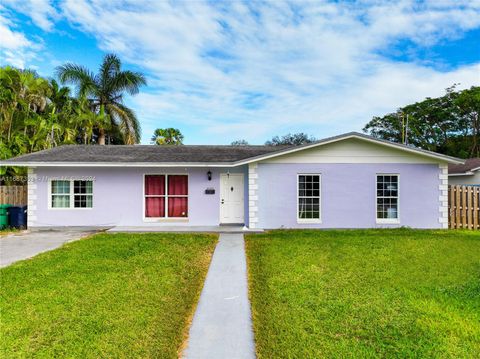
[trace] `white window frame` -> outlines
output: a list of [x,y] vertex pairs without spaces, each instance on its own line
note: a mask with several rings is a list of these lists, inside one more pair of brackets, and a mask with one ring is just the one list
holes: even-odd
[[[376,173],[375,178],[375,216],[377,224],[399,224],[400,222],[400,174],[396,173]],[[397,197],[392,196],[390,197],[379,196],[385,198],[397,198],[397,218],[393,219],[383,218],[378,218],[378,199],[379,197],[377,192],[378,184],[378,176],[397,176]]]
[[[188,221],[190,214],[190,182],[188,173],[143,173],[143,201],[142,199],[143,207],[143,221],[146,222],[176,221]],[[147,196],[145,192],[145,182],[146,176],[165,176],[165,195],[148,195],[148,197],[161,197],[165,198],[165,217],[146,217],[146,200]],[[187,176],[188,195],[168,195],[168,176]],[[187,198],[187,217],[168,217],[168,198],[170,197]]]
[[[60,178],[48,178],[48,209],[51,210],[92,210],[94,207],[94,179],[76,178],[64,178],[58,177]],[[91,195],[92,199],[92,207],[75,207],[74,204],[74,181],[87,181],[92,182],[92,193],[87,195]],[[52,193],[52,181],[67,181],[70,183],[69,194],[68,192],[69,198],[69,207],[52,207],[52,200],[54,195],[56,195]],[[61,195],[68,195],[66,194],[58,194]]]
[[[321,173],[297,173],[296,194],[296,213],[297,223],[322,223],[322,177]],[[319,203],[319,218],[299,218],[299,201],[300,197],[305,198],[318,198],[315,196],[299,196],[299,176],[319,176],[319,197],[318,195]]]

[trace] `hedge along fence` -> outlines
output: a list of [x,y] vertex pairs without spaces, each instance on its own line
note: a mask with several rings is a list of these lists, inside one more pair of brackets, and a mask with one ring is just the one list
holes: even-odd
[[27,185],[23,186],[0,186],[0,204],[9,204],[19,206],[27,205]]
[[480,230],[480,186],[471,186],[449,185],[449,228],[458,229],[465,229]]

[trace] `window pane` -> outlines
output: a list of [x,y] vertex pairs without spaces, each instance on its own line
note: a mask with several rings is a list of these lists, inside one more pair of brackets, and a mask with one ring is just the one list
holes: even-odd
[[305,215],[305,203],[306,199],[304,198],[299,198],[299,200],[298,217],[304,219],[302,218],[306,218]]
[[145,194],[148,195],[165,195],[165,176],[163,175],[148,175],[146,176],[145,177]]
[[169,175],[168,178],[168,194],[171,195],[188,195],[188,176],[184,175]]
[[298,217],[302,219],[319,219],[320,217],[319,199],[317,198],[299,198],[299,200]]
[[75,180],[74,183],[74,194],[91,194],[93,186],[92,185],[92,181],[87,181]]
[[51,202],[52,208],[69,208],[70,204],[70,196],[68,195],[52,195],[52,204]]
[[171,217],[188,217],[188,199],[185,197],[169,197],[168,202],[168,216]]
[[86,208],[86,195],[75,195],[74,198],[74,207],[77,208]]
[[88,195],[75,195],[74,198],[74,208],[91,208],[92,206],[93,201],[92,198],[94,196]]
[[161,197],[147,197],[145,203],[146,207],[145,214],[146,212],[146,217],[165,217],[165,198]]
[[386,186],[387,190],[396,190],[397,188],[397,183],[388,183]]
[[[87,192],[87,181],[74,180],[74,194],[83,194],[90,193],[92,192]],[[88,182],[90,182],[89,180]]]
[[52,194],[69,194],[70,192],[70,182],[65,180],[53,180],[51,183],[52,186],[51,191]]
[[300,196],[304,196],[306,195],[305,188],[305,183],[303,182],[299,182],[299,188],[298,195]]
[[393,207],[389,207],[388,209],[387,207],[386,218],[391,219],[396,219],[398,218],[397,209]]
[[85,193],[85,187],[83,181],[76,181],[78,180],[74,181],[74,194],[80,194]]

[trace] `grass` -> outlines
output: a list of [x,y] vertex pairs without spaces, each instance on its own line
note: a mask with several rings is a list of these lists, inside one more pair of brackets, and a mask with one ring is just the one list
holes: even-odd
[[11,234],[20,232],[20,229],[7,227],[7,228],[0,229],[0,237],[5,236],[9,234]]
[[1,311],[0,336],[0,357],[7,358],[25,357],[46,358],[60,357],[85,358],[141,357],[146,358],[177,358],[187,334],[187,329],[200,293],[217,238],[213,235],[152,233],[148,234],[101,234],[65,245],[59,249],[39,255],[33,259],[17,263],[0,271],[0,307]]
[[275,231],[248,236],[246,241],[252,306],[257,354],[259,358],[361,358],[386,357],[447,358],[477,358],[480,351],[480,236],[478,232],[443,231],[420,231],[400,229],[393,230],[323,231]]

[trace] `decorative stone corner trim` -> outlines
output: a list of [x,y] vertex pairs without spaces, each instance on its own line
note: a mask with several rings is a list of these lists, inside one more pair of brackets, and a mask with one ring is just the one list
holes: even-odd
[[27,227],[34,226],[37,220],[36,214],[37,204],[37,175],[34,167],[29,167],[28,170],[27,196]]
[[448,227],[448,164],[439,164],[439,193],[440,191],[439,200],[440,203],[439,208],[439,222],[442,228],[447,229]]
[[258,163],[250,163],[248,169],[248,186],[249,194],[248,192],[249,198],[249,228],[257,228],[259,220],[258,217]]

